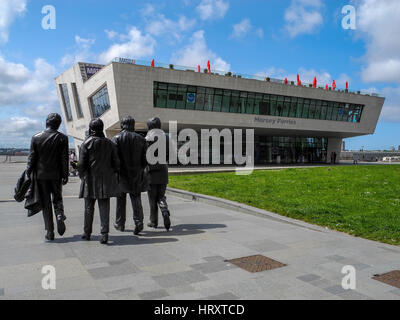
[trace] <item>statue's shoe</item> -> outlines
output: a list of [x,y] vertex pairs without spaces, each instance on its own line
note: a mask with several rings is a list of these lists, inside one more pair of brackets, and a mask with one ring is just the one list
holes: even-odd
[[158,225],[153,223],[148,223],[147,226],[151,228],[157,229]]
[[108,234],[103,234],[100,241],[101,244],[107,244],[108,242]]
[[90,241],[91,235],[89,234],[84,233],[81,237],[83,240]]
[[142,230],[143,232],[143,223],[140,223],[135,226],[134,235],[138,235]]
[[66,228],[64,221],[65,220],[63,216],[58,216],[57,219],[57,231],[60,236],[63,236],[64,232],[65,234]]
[[125,227],[124,225],[120,225],[116,223],[114,223],[114,228],[119,231],[123,232],[125,231]]
[[170,218],[170,214],[169,211],[167,211],[163,213],[164,225],[166,230],[169,231],[171,224]]
[[49,241],[53,241],[55,237],[54,233],[55,232],[47,231],[47,233],[45,237],[45,239]]

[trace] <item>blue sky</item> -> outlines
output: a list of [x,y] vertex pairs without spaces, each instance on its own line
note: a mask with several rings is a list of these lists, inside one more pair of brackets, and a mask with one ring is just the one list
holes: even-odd
[[[315,75],[321,84],[330,83],[335,79],[339,87],[344,87],[345,80],[350,82],[350,89],[377,92],[387,97],[375,135],[346,139],[346,146],[351,149],[382,149],[400,145],[400,21],[400,1],[396,0],[267,0],[170,0],[166,1],[98,0],[0,0],[0,89],[0,146],[28,146],[31,135],[43,127],[45,115],[49,112],[59,110],[53,78],[78,61],[97,62],[105,63],[116,56],[128,57],[189,66],[206,65],[206,61],[211,60],[212,68],[248,74],[266,75],[277,78],[293,78],[298,72],[304,82],[311,82]],[[342,28],[342,7],[349,4],[356,8],[356,30],[346,30]],[[46,30],[42,29],[42,8],[46,5],[52,5],[56,10],[56,30]]]

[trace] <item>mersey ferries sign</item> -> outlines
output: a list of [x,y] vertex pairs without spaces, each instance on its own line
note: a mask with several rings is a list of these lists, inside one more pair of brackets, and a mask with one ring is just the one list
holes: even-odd
[[256,122],[268,124],[275,125],[275,124],[280,125],[296,125],[296,120],[287,119],[283,119],[279,118],[278,119],[268,118],[262,118],[257,116],[254,118],[254,122]]

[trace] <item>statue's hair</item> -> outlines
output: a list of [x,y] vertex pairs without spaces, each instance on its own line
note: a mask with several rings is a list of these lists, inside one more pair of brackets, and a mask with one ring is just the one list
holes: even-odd
[[121,121],[121,128],[125,130],[125,129],[130,130],[134,130],[135,126],[135,119],[130,116],[126,116],[128,117],[124,117]]
[[103,132],[104,128],[104,124],[102,120],[98,118],[95,118],[91,120],[89,124],[89,129],[93,131],[94,132],[98,133],[99,132]]
[[61,116],[57,113],[51,113],[47,116],[46,123],[46,127],[49,127],[54,130],[58,130],[59,126],[60,127],[62,120]]
[[157,117],[153,117],[155,118],[152,118],[147,121],[147,125],[149,130],[156,129],[161,129],[161,120]]

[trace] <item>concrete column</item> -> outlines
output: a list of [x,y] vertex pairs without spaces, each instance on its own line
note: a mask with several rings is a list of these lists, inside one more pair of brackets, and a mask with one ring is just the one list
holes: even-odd
[[332,152],[336,152],[337,156],[336,159],[336,163],[340,163],[340,157],[342,142],[342,138],[328,138],[327,158],[327,163],[330,163],[331,161],[331,154]]

